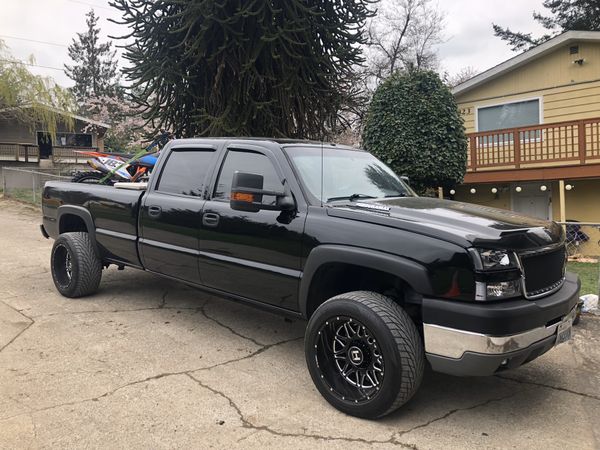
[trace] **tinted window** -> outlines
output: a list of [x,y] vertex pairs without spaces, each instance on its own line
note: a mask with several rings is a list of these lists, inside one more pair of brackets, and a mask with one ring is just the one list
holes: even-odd
[[214,198],[229,199],[230,195],[233,175],[236,171],[260,175],[264,177],[263,189],[274,191],[282,191],[282,185],[271,162],[265,155],[258,153],[242,151],[229,151],[221,170],[214,194]]
[[207,150],[173,150],[170,155],[161,174],[157,190],[163,192],[195,196],[200,196],[202,193],[202,187],[207,170],[214,152]]

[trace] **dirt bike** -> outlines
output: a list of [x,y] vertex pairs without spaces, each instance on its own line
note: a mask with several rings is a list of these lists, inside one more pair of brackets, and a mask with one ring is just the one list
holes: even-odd
[[[160,150],[172,137],[171,133],[163,132],[151,144],[138,154],[110,153],[90,151],[76,151],[80,154],[92,157],[86,163],[95,170],[91,171],[85,171],[76,173],[72,178],[72,182],[100,184],[112,185],[116,182],[135,182],[142,181],[148,178],[157,161]],[[152,152],[155,147],[159,147],[159,150]]]

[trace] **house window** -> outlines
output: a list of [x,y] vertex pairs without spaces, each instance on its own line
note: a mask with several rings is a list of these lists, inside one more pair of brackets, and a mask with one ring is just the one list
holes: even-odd
[[57,133],[55,146],[80,147],[92,147],[92,134],[76,133]]
[[536,125],[540,124],[540,103],[539,99],[509,103],[505,104],[478,108],[477,113],[478,127],[478,131],[488,131],[526,126]]

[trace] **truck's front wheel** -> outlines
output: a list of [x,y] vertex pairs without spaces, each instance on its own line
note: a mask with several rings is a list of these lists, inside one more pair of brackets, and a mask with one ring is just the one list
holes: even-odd
[[96,253],[88,234],[83,232],[62,233],[55,241],[51,254],[51,270],[54,283],[58,291],[64,296],[74,298],[89,295],[96,291],[100,283],[102,272],[102,264]]
[[339,295],[330,299],[321,305],[311,317],[306,331],[305,350],[309,371],[316,386],[325,399],[336,408],[350,415],[367,418],[377,418],[393,412],[412,397],[420,385],[424,370],[424,351],[422,342],[415,324],[404,310],[390,298],[369,291],[357,291]]

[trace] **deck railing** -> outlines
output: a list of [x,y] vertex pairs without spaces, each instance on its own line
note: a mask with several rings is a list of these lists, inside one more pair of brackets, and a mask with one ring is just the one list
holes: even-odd
[[475,171],[482,169],[495,170],[535,167],[541,167],[545,165],[576,165],[588,162],[600,162],[600,118],[538,125],[473,133],[468,134],[468,171]]
[[[9,161],[32,162],[38,162],[40,157],[39,147],[34,144],[4,143],[0,142],[0,160]],[[97,147],[75,147],[57,146],[52,148],[52,152],[51,159],[56,163],[76,163],[83,162],[89,158],[79,154],[75,151],[97,151]]]

